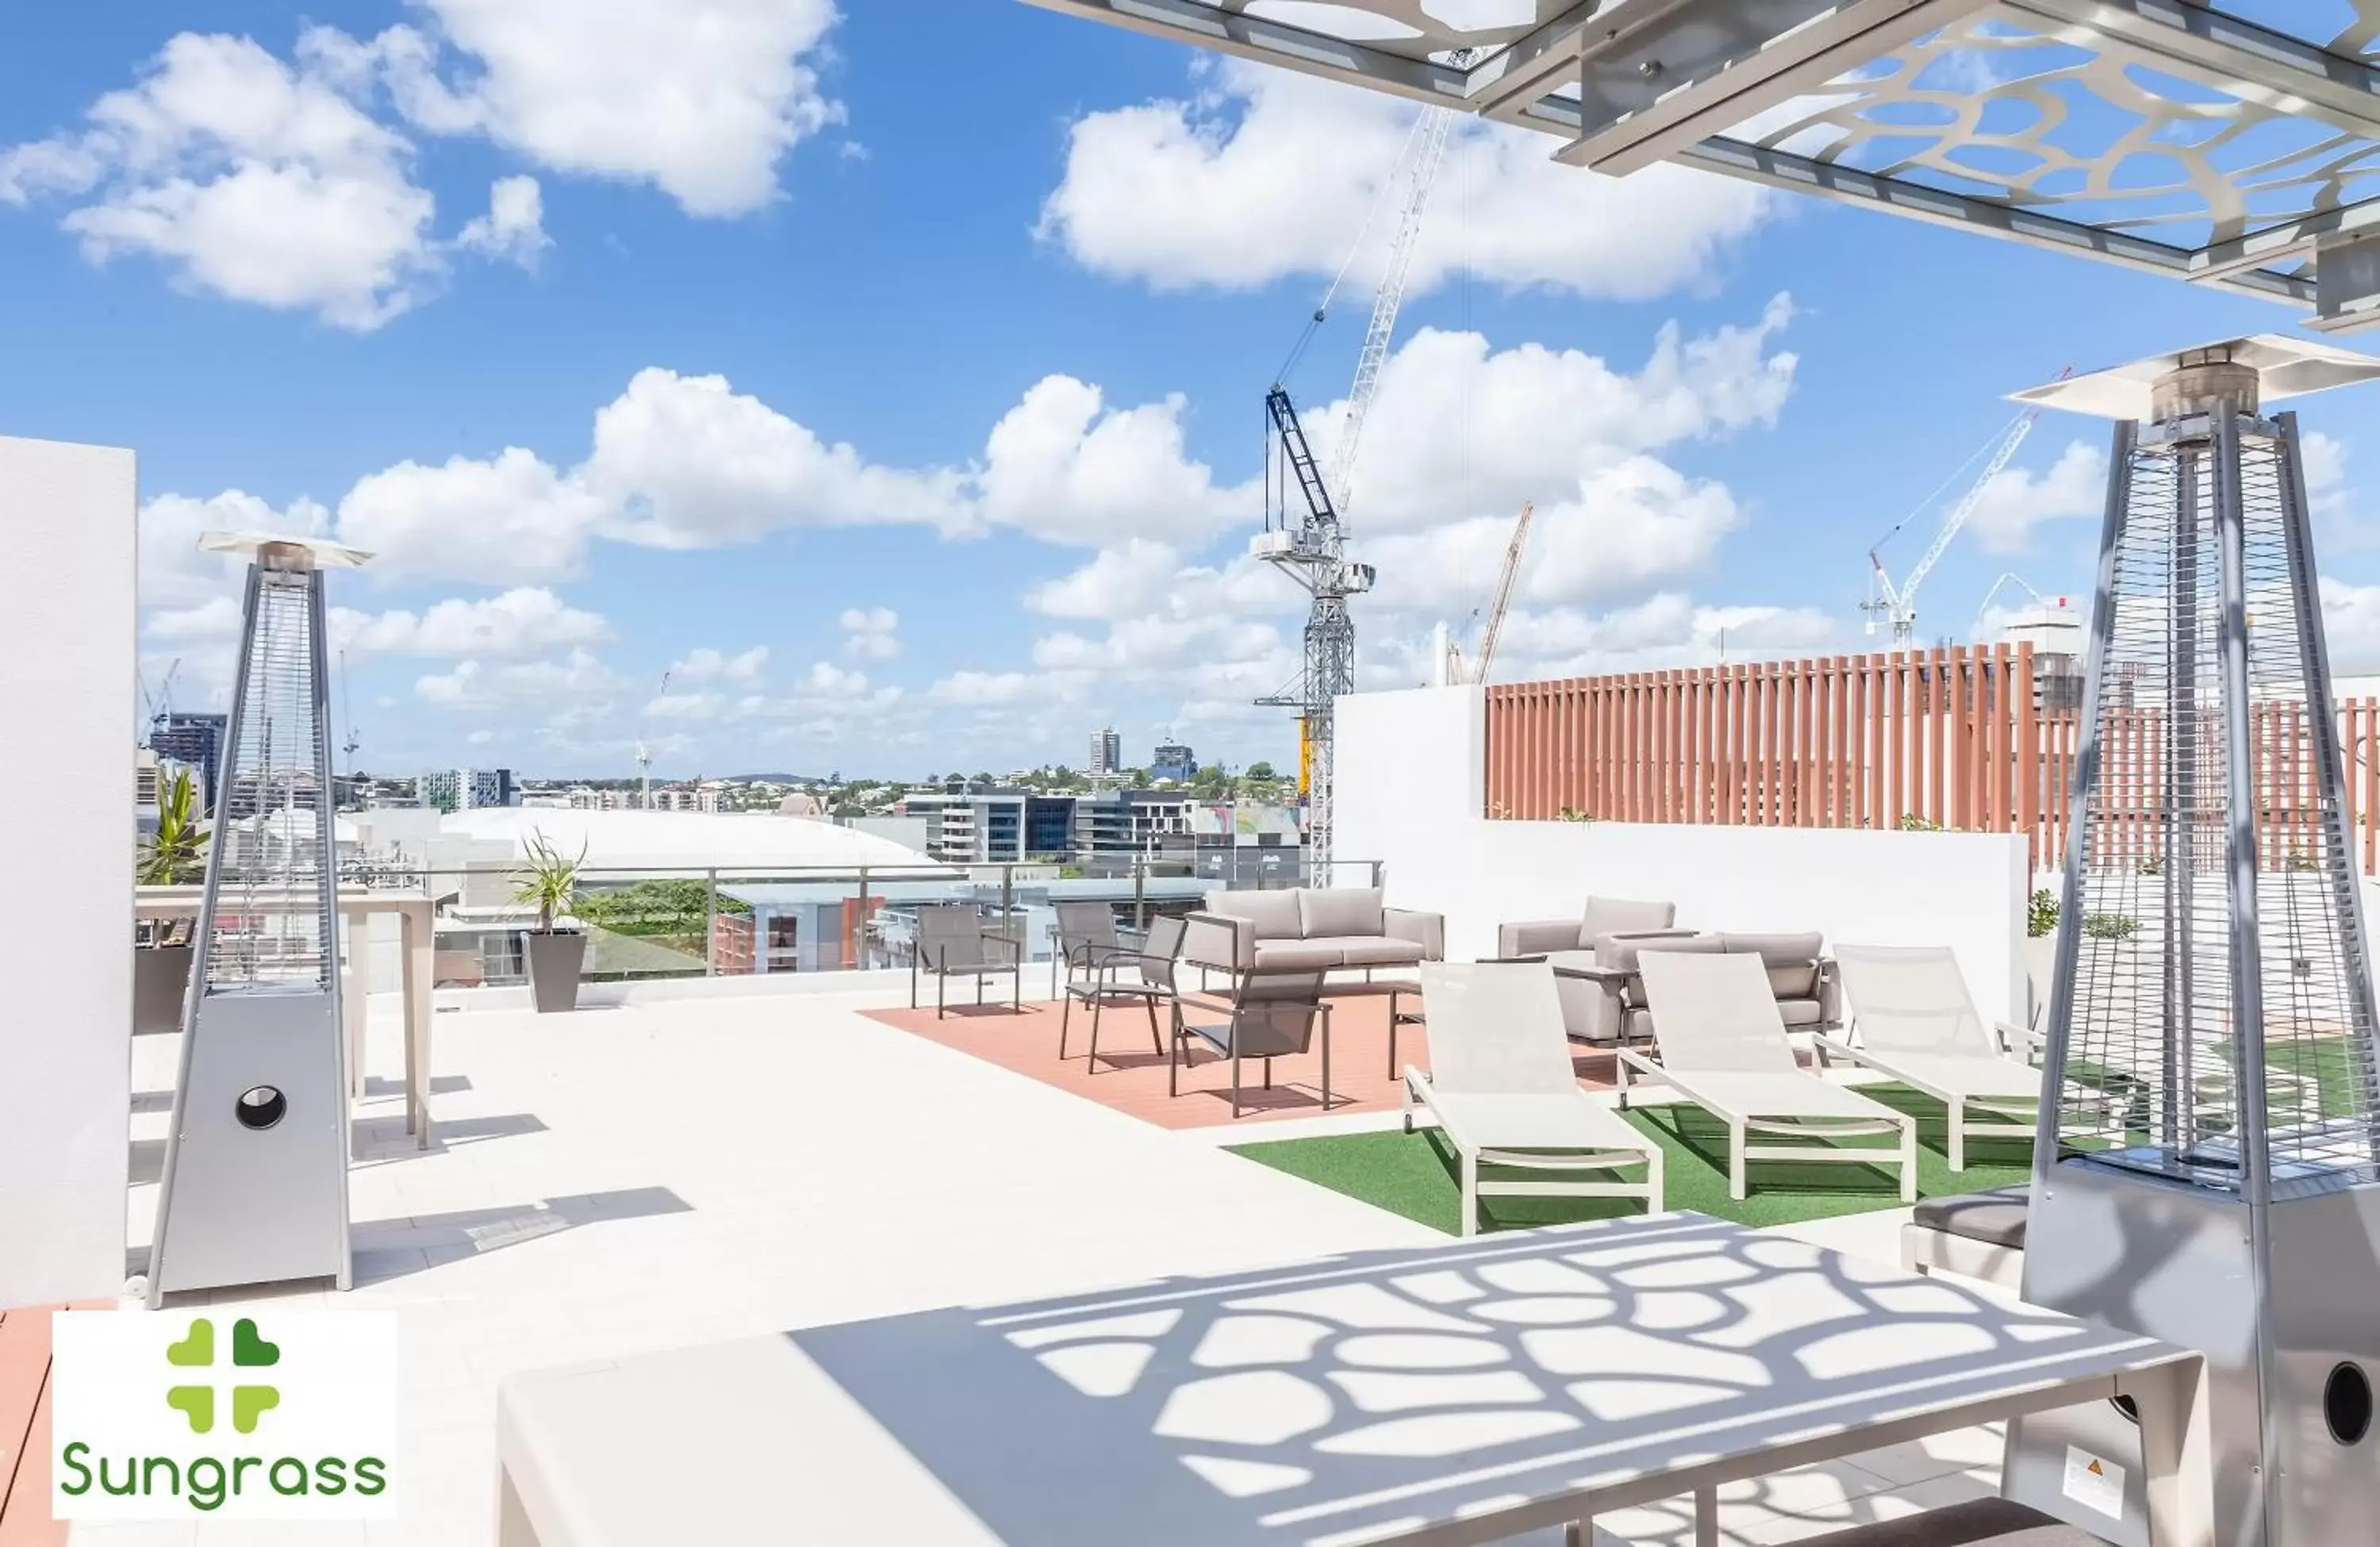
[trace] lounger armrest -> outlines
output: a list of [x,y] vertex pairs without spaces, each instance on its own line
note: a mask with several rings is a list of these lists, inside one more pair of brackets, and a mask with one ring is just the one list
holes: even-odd
[[1821,1071],[1828,1067],[1828,1054],[1832,1054],[1855,1066],[1864,1062],[1861,1052],[1851,1044],[1847,1039],[1830,1035],[1826,1030],[1818,1030],[1812,1033],[1813,1050],[1816,1066]]
[[[1022,960],[1021,943],[999,932],[987,930],[979,932],[980,938],[995,948],[990,954],[994,958],[1004,953],[1009,958],[1008,965],[1015,965]],[[1000,965],[995,960],[987,962],[988,966]]]
[[1505,959],[1543,955],[1552,951],[1581,949],[1585,944],[1580,920],[1573,919],[1525,921],[1499,925],[1497,956]]
[[1995,1021],[1991,1024],[2000,1041],[2004,1053],[2021,1055],[2029,1065],[2045,1051],[2046,1039],[2040,1032],[2005,1021]]
[[1435,962],[1444,960],[1444,920],[1441,914],[1390,907],[1382,910],[1383,932],[1388,938],[1411,942],[1423,946],[1424,959]]

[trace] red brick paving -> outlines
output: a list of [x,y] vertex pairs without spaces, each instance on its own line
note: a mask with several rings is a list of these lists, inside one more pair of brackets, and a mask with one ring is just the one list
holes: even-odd
[[[1189,1047],[1178,1098],[1167,1095],[1167,1058],[1152,1048],[1147,1014],[1135,1006],[1107,1009],[1101,1022],[1099,1064],[1094,1073],[1087,1059],[1089,1014],[1079,1005],[1073,1011],[1064,1062],[1059,1061],[1060,1005],[1028,1001],[1020,1013],[1003,1005],[955,1007],[940,1021],[931,1008],[868,1011],[871,1017],[1170,1130],[1230,1124],[1229,1061],[1199,1043]],[[1402,1087],[1388,1067],[1388,999],[1384,994],[1332,998],[1330,1115],[1396,1110]],[[1323,1115],[1318,1044],[1307,1056],[1275,1060],[1273,1090],[1264,1090],[1261,1064],[1244,1066],[1241,1124]],[[1609,1089],[1615,1074],[1609,1054],[1582,1053],[1574,1062],[1585,1088]],[[1397,1030],[1397,1064],[1428,1066],[1425,1029],[1408,1025]]]

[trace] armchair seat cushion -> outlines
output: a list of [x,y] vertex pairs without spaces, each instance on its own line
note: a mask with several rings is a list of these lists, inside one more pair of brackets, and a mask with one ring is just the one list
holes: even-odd
[[1810,998],[1779,999],[1777,1006],[1784,1024],[1790,1029],[1819,1027],[1824,1021],[1824,1013],[1819,1001]]
[[1427,959],[1424,944],[1416,941],[1374,936],[1311,937],[1303,944],[1309,947],[1329,947],[1341,952],[1342,965],[1351,968],[1413,965]]

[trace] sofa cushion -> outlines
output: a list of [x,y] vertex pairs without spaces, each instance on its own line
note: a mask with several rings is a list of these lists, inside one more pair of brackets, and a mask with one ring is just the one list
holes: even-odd
[[1257,940],[1296,940],[1305,932],[1302,926],[1297,891],[1285,890],[1216,890],[1206,894],[1207,911],[1250,920]]
[[1732,953],[1755,954],[1762,957],[1773,994],[1780,1001],[1816,998],[1817,961],[1824,949],[1824,936],[1816,932],[1721,934],[1726,949]]
[[1719,935],[1661,932],[1658,933],[1605,935],[1597,942],[1596,957],[1598,966],[1631,972],[1637,971],[1642,952],[1655,950],[1701,954],[1718,954],[1726,949]]
[[[1816,999],[1805,997],[1779,998],[1777,1006],[1783,1023],[1790,1028],[1808,1028],[1819,1026],[1822,1022],[1822,1006]],[[1777,975],[1772,971],[1772,979]]]
[[1275,940],[1257,940],[1255,946],[1255,966],[1261,970],[1325,970],[1344,966],[1344,941]]
[[1358,936],[1374,937],[1383,935],[1383,894],[1380,888],[1303,888],[1293,893],[1301,919],[1301,934],[1307,939]]
[[1590,940],[1606,933],[1670,930],[1675,923],[1675,907],[1672,903],[1590,896],[1586,900],[1581,931],[1581,940]]
[[1308,945],[1328,945],[1341,950],[1344,965],[1352,968],[1407,965],[1416,964],[1426,959],[1426,948],[1421,942],[1389,937],[1354,935],[1351,936],[1330,936],[1305,941]]

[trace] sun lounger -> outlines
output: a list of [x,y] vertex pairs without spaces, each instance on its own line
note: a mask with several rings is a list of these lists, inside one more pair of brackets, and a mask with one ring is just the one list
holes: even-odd
[[[1404,1127],[1410,1133],[1416,1105],[1432,1115],[1461,1159],[1463,1236],[1476,1233],[1481,1196],[1643,1198],[1651,1212],[1662,1209],[1662,1152],[1657,1144],[1577,1086],[1551,968],[1541,964],[1423,964],[1419,968],[1429,1034],[1430,1073],[1410,1066],[1404,1071]],[[1480,1180],[1481,1165],[1570,1175],[1559,1180]],[[1621,1180],[1620,1168],[1645,1165],[1644,1181]]]
[[[1830,1054],[1880,1073],[1946,1103],[1949,1164],[1952,1172],[1964,1170],[1964,1142],[1969,1138],[2029,1138],[2040,1097],[2044,1071],[2028,1064],[2019,1050],[2030,1039],[2013,1028],[1994,1028],[1977,1014],[1956,960],[1949,948],[1840,945],[1835,955],[1850,1007],[1853,1030],[1841,1036],[1815,1035],[1815,1043],[1822,1066]],[[2000,1121],[1973,1121],[1970,1113]]]
[[[1632,1071],[1665,1082],[1685,1099],[1719,1117],[1729,1129],[1730,1197],[1746,1198],[1746,1165],[1751,1160],[1841,1163],[1900,1167],[1901,1200],[1913,1203],[1918,1182],[1915,1118],[1801,1068],[1758,956],[1645,952],[1639,962],[1653,1015],[1658,1059],[1625,1046],[1617,1052],[1621,1105],[1625,1107]],[[1752,1146],[1748,1134],[1837,1140],[1899,1134],[1898,1151],[1880,1147],[1820,1144]]]

